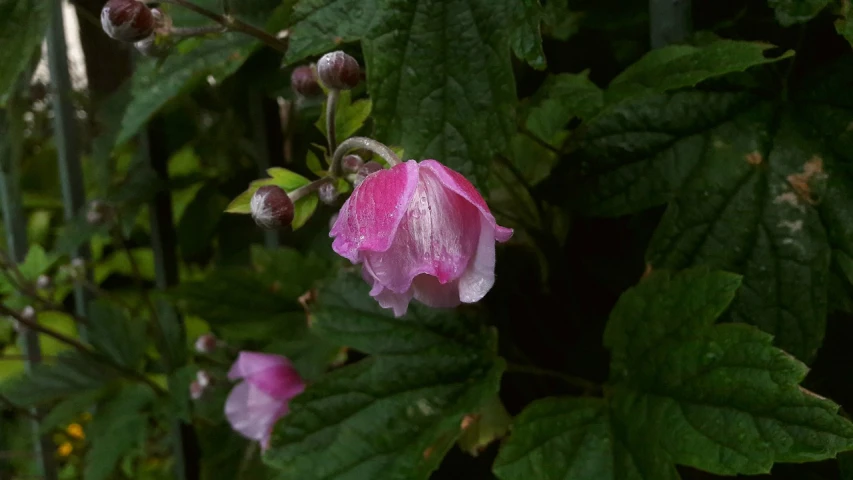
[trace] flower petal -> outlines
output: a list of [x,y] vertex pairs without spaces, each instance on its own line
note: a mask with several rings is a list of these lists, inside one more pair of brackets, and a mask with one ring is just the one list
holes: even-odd
[[246,377],[273,367],[284,365],[289,367],[291,364],[289,360],[282,356],[257,352],[245,351],[241,351],[237,359],[228,373],[228,377],[231,381]]
[[333,251],[355,263],[359,263],[359,251],[383,252],[389,248],[417,187],[418,179],[418,164],[412,160],[387,169],[370,175],[356,188],[340,210],[339,215],[329,234],[335,238],[333,242]]
[[479,234],[478,230],[472,230],[471,225],[478,225],[481,216],[479,211],[469,202],[444,186],[432,171],[422,169],[417,187],[405,216],[390,247],[385,252],[368,252],[363,255],[365,265],[377,283],[397,293],[407,292],[416,276],[424,274],[436,277],[441,284],[458,279],[465,270],[475,252]]
[[499,226],[482,196],[472,184],[461,174],[445,166],[439,162],[434,160],[424,160],[419,164],[422,169],[429,169],[437,175],[443,185],[456,193],[478,208],[483,215],[495,229],[495,237],[498,241],[503,242],[507,241],[512,236],[513,230],[508,228]]
[[415,299],[428,306],[435,308],[451,308],[460,305],[460,295],[458,282],[454,281],[443,284],[440,283],[436,277],[425,275],[418,275],[412,282],[413,295]]
[[288,412],[288,402],[277,400],[246,382],[242,382],[233,388],[228,397],[225,404],[225,415],[234,430],[247,438],[261,442],[264,448],[268,447],[269,438],[272,428],[276,421]]
[[495,278],[494,272],[495,264],[495,229],[487,218],[482,218],[481,223],[479,240],[477,250],[467,269],[459,280],[459,296],[462,303],[473,303],[482,299],[494,284]]

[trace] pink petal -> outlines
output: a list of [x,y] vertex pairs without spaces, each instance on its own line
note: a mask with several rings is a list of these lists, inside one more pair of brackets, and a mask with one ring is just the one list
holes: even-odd
[[225,406],[225,415],[234,430],[247,438],[261,442],[263,448],[267,448],[269,443],[269,437],[273,427],[277,420],[289,412],[287,401],[278,400],[255,388],[246,382],[242,382],[233,388],[228,397]]
[[289,360],[282,356],[253,352],[242,352],[229,373],[229,379],[233,380],[243,378],[254,387],[260,389],[267,394],[279,399],[289,400],[304,391],[305,385],[302,379]]
[[335,223],[330,232],[330,236],[335,238],[333,242],[333,251],[355,263],[359,263],[359,251],[383,252],[389,248],[416,189],[418,177],[418,164],[412,160],[370,175],[358,186],[343,206]]
[[383,289],[375,295],[371,294],[383,308],[388,308],[393,309],[394,314],[396,317],[400,317],[406,314],[408,306],[412,298],[413,294],[411,290],[404,293],[397,293],[387,289]]
[[231,381],[243,378],[276,366],[290,366],[291,364],[289,360],[282,356],[257,352],[241,351],[237,359],[228,373],[228,377]]
[[410,289],[413,278],[424,273],[436,277],[441,284],[456,280],[465,270],[475,252],[480,231],[471,229],[471,225],[477,225],[481,215],[471,203],[445,187],[431,170],[421,169],[419,183],[390,248],[383,252],[368,252],[363,255],[364,262],[375,282],[397,293],[405,293]]
[[441,284],[435,277],[427,275],[419,275],[412,281],[412,286],[415,299],[428,306],[435,308],[451,308],[460,305],[460,294],[458,282],[456,281]]
[[470,182],[461,174],[453,170],[434,160],[423,160],[419,165],[424,169],[428,169],[434,172],[438,177],[443,185],[456,193],[478,208],[483,215],[495,229],[495,238],[500,242],[505,242],[512,236],[513,230],[508,228],[497,225],[493,215],[492,215],[488,206],[482,196]]
[[478,245],[476,253],[467,269],[459,280],[459,296],[462,303],[473,303],[482,299],[494,284],[495,278],[494,272],[495,264],[495,230],[487,218],[482,218]]

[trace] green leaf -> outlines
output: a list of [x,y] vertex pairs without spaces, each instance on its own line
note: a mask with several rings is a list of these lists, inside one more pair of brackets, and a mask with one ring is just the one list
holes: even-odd
[[89,302],[88,328],[87,330],[89,342],[98,350],[117,363],[129,368],[136,368],[141,360],[146,346],[145,339],[145,325],[143,321],[131,319],[122,309],[103,300]]
[[0,388],[0,393],[17,405],[29,406],[51,402],[66,396],[79,393],[98,389],[117,378],[117,372],[93,361],[76,351],[60,353],[52,364],[38,364],[31,372],[3,384]]
[[784,26],[790,26],[797,23],[803,23],[813,18],[830,3],[830,0],[767,0],[770,7],[774,8],[778,22]]
[[785,352],[772,346],[772,337],[750,326],[735,324],[715,324],[715,315],[731,297],[736,280],[730,275],[699,269],[673,275],[666,272],[654,273],[624,294],[612,313],[605,335],[605,342],[613,353],[611,403],[615,417],[633,437],[656,443],[677,463],[723,475],[768,473],[774,462],[801,462],[832,458],[837,452],[853,448],[853,424],[836,414],[839,406],[798,386],[808,372],[806,366]]
[[54,255],[48,255],[40,245],[31,245],[24,260],[18,267],[21,273],[27,280],[34,281],[42,274],[46,273],[53,265],[58,258]]
[[537,137],[555,147],[559,147],[565,136],[563,130],[569,121],[575,117],[585,120],[589,119],[602,108],[604,103],[602,90],[588,78],[588,71],[580,74],[559,74],[549,76],[537,92],[527,109],[525,123],[526,129]]
[[541,28],[544,12],[538,0],[519,0],[511,4],[514,8],[513,16],[516,20],[513,26],[510,39],[510,45],[515,55],[526,62],[532,67],[538,70],[543,70],[547,67],[545,56],[542,47]]
[[40,45],[46,33],[51,14],[51,3],[40,0],[0,0],[0,45],[4,45],[0,50],[0,106],[4,105],[6,97],[19,77],[28,67],[32,59],[32,55]]
[[[292,191],[311,182],[309,179],[281,167],[272,167],[266,171],[272,177],[253,181],[247,190],[230,202],[226,208],[226,213],[251,214],[250,204],[252,196],[261,186],[270,185],[276,185],[288,192]],[[319,199],[316,193],[311,193],[294,202],[294,218],[291,224],[291,229],[296,230],[304,225],[311,218],[319,203]]]
[[103,394],[103,390],[88,390],[77,394],[73,394],[63,400],[51,409],[49,413],[42,418],[39,424],[40,432],[47,433],[54,429],[66,424],[70,423],[79,415],[91,408]]
[[789,93],[790,102],[779,103],[748,90],[706,91],[701,89],[635,99],[604,111],[587,125],[585,143],[579,157],[587,173],[579,196],[581,208],[593,214],[621,215],[664,203],[670,204],[649,246],[647,257],[652,268],[677,268],[703,264],[743,274],[745,287],[730,310],[729,319],[753,324],[774,335],[778,346],[807,362],[813,359],[824,337],[829,279],[829,239],[844,245],[853,199],[843,186],[849,177],[844,171],[853,143],[847,127],[853,120],[846,97],[835,94],[853,69],[849,62],[841,62]]
[[483,186],[494,154],[503,151],[508,136],[514,129],[515,86],[509,54],[507,24],[511,12],[508,1],[468,0],[423,0],[419,2],[384,0],[377,12],[377,26],[363,43],[368,71],[368,88],[372,99],[378,137],[386,143],[403,146],[409,159],[435,159],[469,177],[476,185]]
[[127,141],[139,131],[151,117],[172,99],[188,89],[195,83],[209,76],[213,76],[217,81],[221,81],[235,72],[246,60],[259,43],[250,38],[239,34],[225,34],[220,38],[206,41],[186,54],[169,56],[161,66],[156,59],[148,59],[138,67],[133,79],[131,100],[126,109],[116,144],[121,144]]
[[460,449],[473,456],[477,456],[491,443],[502,438],[507,435],[513,420],[507,411],[499,397],[495,396],[492,400],[488,401],[476,414],[466,417],[468,424],[463,420],[463,432],[457,442]]
[[336,48],[343,42],[359,41],[369,30],[376,17],[378,6],[377,0],[301,0],[295,5],[292,18],[293,23],[290,29],[289,46],[285,59],[287,64],[293,64],[310,56],[320,54]]
[[687,45],[671,45],[651,51],[625,70],[612,81],[607,92],[608,99],[612,100],[624,98],[639,94],[660,92],[693,86],[707,79],[745,70],[754,66],[778,61],[793,56],[794,51],[788,51],[777,57],[769,58],[765,57],[765,52],[774,46],[764,43],[728,40],[722,39],[700,47]]
[[[361,129],[365,122],[369,118],[372,108],[372,103],[370,99],[361,99],[354,102],[351,99],[351,91],[340,91],[335,118],[336,140],[340,143],[353,135]],[[322,132],[324,136],[328,136],[326,130],[326,108],[322,109],[321,116],[315,124],[318,129]]]
[[153,399],[153,393],[148,387],[136,384],[123,388],[119,394],[105,405],[99,409],[92,422],[89,435],[91,447],[86,456],[84,476],[87,480],[103,480],[109,477],[118,464],[121,457],[133,449],[143,444],[146,438],[149,419],[142,411]]
[[291,411],[275,428],[271,447],[264,459],[286,476],[303,479],[426,479],[458,435],[462,416],[475,411],[497,392],[503,362],[495,355],[493,334],[485,330],[476,322],[453,313],[412,305],[408,316],[395,319],[389,311],[380,309],[368,294],[369,287],[356,276],[344,274],[317,295],[321,302],[315,312],[315,327],[321,335],[334,341],[347,339],[346,344],[375,355],[321,377],[290,404]]

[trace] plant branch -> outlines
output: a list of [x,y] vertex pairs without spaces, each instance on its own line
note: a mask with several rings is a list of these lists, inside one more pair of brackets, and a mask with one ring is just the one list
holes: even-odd
[[[222,15],[207,9],[188,0],[157,0],[156,3],[164,3],[177,5],[192,11],[218,23],[227,29],[233,31],[237,31],[254,37],[260,40],[267,45],[285,54],[288,48],[288,43],[279,39],[267,32],[257,28],[230,15]],[[147,0],[147,3],[155,3],[155,0]]]
[[364,137],[351,137],[341,143],[334,152],[329,173],[330,176],[336,178],[341,175],[341,163],[344,156],[351,151],[358,149],[366,149],[380,156],[392,167],[402,162],[398,156],[387,146],[375,140]]
[[328,139],[328,145],[330,154],[334,153],[337,149],[336,130],[336,112],[338,100],[341,92],[337,89],[333,88],[329,92],[326,104],[326,131]]
[[582,390],[585,394],[589,394],[601,392],[602,386],[594,382],[582,378],[569,375],[556,371],[540,368],[535,366],[521,365],[511,363],[507,365],[507,372],[522,373],[557,378],[569,384]]
[[327,176],[313,181],[288,193],[291,200],[294,203],[304,197],[316,191],[325,184],[333,181],[335,179],[331,176]]

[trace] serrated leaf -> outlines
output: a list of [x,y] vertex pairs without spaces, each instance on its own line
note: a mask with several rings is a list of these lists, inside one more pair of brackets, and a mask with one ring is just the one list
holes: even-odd
[[289,47],[285,58],[288,64],[293,64],[309,56],[319,54],[334,49],[342,43],[360,40],[369,30],[376,17],[379,6],[377,0],[302,0],[295,5],[293,13],[289,39]]
[[89,310],[87,330],[88,340],[97,350],[119,364],[132,369],[137,367],[142,357],[145,347],[145,325],[143,321],[131,319],[122,309],[103,300],[89,302]]
[[31,61],[31,56],[40,45],[47,31],[50,15],[52,10],[51,3],[40,0],[0,0],[0,45],[4,45],[0,50],[0,106],[4,105],[7,96],[20,75],[26,70]]
[[148,387],[136,384],[127,386],[114,398],[97,411],[90,428],[90,437],[91,447],[86,456],[84,475],[87,480],[103,480],[109,477],[118,464],[122,456],[145,441],[149,418],[141,413],[142,409],[153,400],[153,393]]
[[137,70],[134,75],[131,93],[132,97],[123,117],[121,130],[116,141],[117,145],[125,142],[135,135],[150,118],[173,98],[180,94],[196,82],[210,75],[220,81],[234,73],[247,59],[259,44],[250,37],[238,34],[225,34],[220,38],[206,41],[196,48],[183,55],[173,54],[160,65],[156,59],[147,59]]
[[648,446],[636,446],[634,451],[626,447],[626,440],[618,427],[613,427],[607,403],[603,399],[583,398],[549,398],[535,402],[526,408],[514,421],[512,434],[502,447],[493,467],[495,475],[502,480],[526,480],[530,479],[559,480],[571,478],[605,480],[675,480],[679,478],[672,463],[660,451],[648,452]]
[[790,26],[794,24],[806,22],[814,17],[831,2],[829,0],[768,0],[768,4],[775,10],[777,21],[784,26]]
[[829,274],[828,238],[843,239],[848,227],[843,222],[853,204],[853,197],[834,187],[836,178],[841,183],[851,144],[848,126],[851,121],[846,98],[830,92],[843,85],[852,67],[843,61],[790,94],[792,101],[781,105],[751,92],[690,90],[632,100],[605,111],[589,123],[582,155],[586,174],[580,197],[584,209],[590,213],[618,215],[669,202],[669,207],[651,242],[647,255],[652,268],[681,268],[691,265],[705,264],[743,274],[745,287],[730,310],[730,319],[757,325],[775,336],[777,345],[807,362],[813,358],[821,344],[825,328]]
[[515,10],[512,15],[515,19],[510,38],[510,44],[516,56],[526,62],[532,67],[538,70],[546,69],[546,58],[542,48],[541,25],[544,12],[538,0],[521,0],[511,3]]
[[409,307],[414,316],[397,319],[375,306],[366,283],[345,273],[318,295],[319,303],[315,311],[315,324],[323,336],[334,340],[349,339],[348,345],[376,355],[321,377],[290,404],[291,411],[275,428],[271,447],[264,459],[285,475],[303,479],[426,479],[458,435],[462,416],[475,410],[497,391],[503,363],[495,354],[492,335],[450,311],[438,312],[417,306]]
[[494,154],[503,151],[508,136],[514,129],[515,86],[509,55],[507,32],[510,10],[509,2],[481,0],[426,0],[418,2],[383,0],[377,10],[377,25],[363,44],[368,71],[368,88],[373,101],[377,135],[384,142],[402,146],[410,159],[435,159],[467,176],[477,185],[483,186]]
[[772,337],[750,326],[735,324],[716,324],[713,313],[719,311],[726,298],[731,296],[732,279],[723,274],[700,269],[677,274],[654,273],[623,295],[613,312],[605,335],[613,354],[611,401],[615,419],[633,437],[656,443],[677,463],[723,475],[767,473],[774,462],[805,462],[834,457],[837,452],[853,448],[853,424],[836,414],[839,406],[798,386],[807,372],[805,365],[771,345]]
[[728,40],[722,39],[702,46],[680,45],[672,45],[650,51],[635,63],[627,68],[612,81],[607,91],[607,99],[611,101],[644,93],[659,92],[694,86],[707,79],[745,70],[754,66],[786,59],[794,55],[794,51],[788,51],[777,57],[769,58],[765,56],[765,52],[774,46],[764,43]]
[[[361,129],[365,122],[369,118],[372,108],[372,101],[369,99],[361,99],[353,102],[351,98],[351,91],[346,90],[340,92],[335,118],[336,140],[338,144],[352,136]],[[323,108],[321,115],[315,125],[323,134],[324,136],[328,136],[326,130],[326,109]]]
[[537,92],[526,112],[525,126],[527,130],[552,146],[558,147],[566,134],[560,135],[569,121],[576,117],[585,120],[590,118],[602,108],[604,103],[603,91],[588,78],[588,71],[580,74],[559,74],[549,76]]
[[38,364],[33,371],[0,386],[0,392],[13,403],[28,407],[33,405],[47,403],[72,394],[98,389],[117,378],[117,372],[93,361],[76,351],[59,353],[53,364]]

